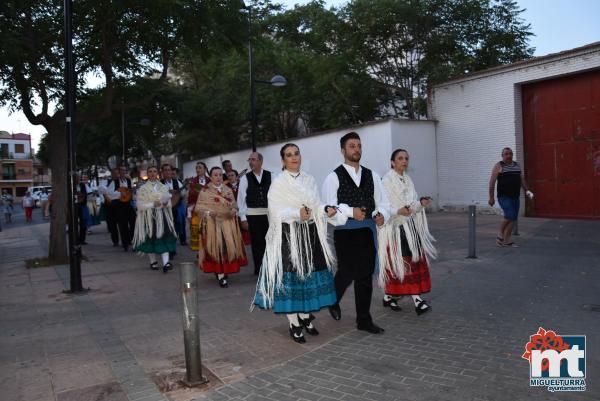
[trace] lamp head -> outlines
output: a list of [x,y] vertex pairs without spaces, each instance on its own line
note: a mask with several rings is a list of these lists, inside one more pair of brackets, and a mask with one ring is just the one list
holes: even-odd
[[271,78],[270,83],[273,86],[280,87],[285,86],[287,85],[287,81],[286,78],[280,75],[276,75]]

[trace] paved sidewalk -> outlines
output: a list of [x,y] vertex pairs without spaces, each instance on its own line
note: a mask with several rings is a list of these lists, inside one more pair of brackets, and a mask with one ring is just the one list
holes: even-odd
[[[92,290],[85,295],[69,296],[62,293],[68,280],[68,267],[24,269],[22,260],[46,254],[48,224],[6,228],[0,235],[0,401],[91,400],[102,401],[203,400],[324,400],[333,399],[356,400],[440,400],[599,399],[600,314],[582,309],[583,304],[600,304],[600,222],[527,219],[520,220],[521,248],[496,248],[494,240],[498,216],[478,216],[478,259],[466,259],[466,214],[431,214],[430,225],[439,242],[440,258],[432,264],[433,291],[428,297],[434,310],[417,318],[409,301],[403,302],[404,311],[397,313],[381,307],[381,291],[375,291],[372,310],[377,322],[387,330],[381,337],[354,330],[353,293],[349,292],[342,303],[343,319],[336,323],[323,310],[315,321],[322,335],[310,337],[305,345],[294,344],[288,337],[285,319],[263,311],[248,312],[256,281],[249,266],[231,278],[228,290],[219,288],[214,277],[200,273],[201,340],[204,365],[217,376],[210,391],[178,389],[161,393],[172,381],[163,381],[167,375],[179,376],[183,368],[183,348],[178,271],[165,274],[149,270],[147,259],[112,247],[104,226],[95,227],[84,250],[83,281]],[[565,334],[587,334],[587,392],[552,394],[541,388],[529,388],[528,363],[520,357],[525,343],[539,326]],[[180,248],[175,262],[194,259],[192,251]]]

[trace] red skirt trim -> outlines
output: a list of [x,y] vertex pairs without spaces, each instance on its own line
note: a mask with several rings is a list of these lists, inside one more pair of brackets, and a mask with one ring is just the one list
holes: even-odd
[[242,258],[235,260],[231,262],[220,263],[211,258],[210,256],[206,255],[204,260],[201,264],[201,268],[203,272],[207,273],[230,274],[237,273],[240,271],[240,267],[247,265],[247,258]]
[[403,281],[401,281],[388,275],[389,280],[385,286],[385,294],[390,295],[417,295],[429,292],[431,291],[431,280],[428,265],[426,260],[423,256],[417,263],[412,262],[412,257],[403,257],[405,263],[410,266],[409,270],[405,274]]

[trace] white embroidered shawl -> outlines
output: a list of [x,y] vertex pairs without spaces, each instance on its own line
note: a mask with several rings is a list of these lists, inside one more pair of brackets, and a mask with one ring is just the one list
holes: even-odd
[[[403,227],[412,256],[412,262],[418,262],[421,257],[430,257],[435,259],[437,252],[432,243],[435,239],[429,232],[425,210],[421,204],[413,183],[411,179],[406,173],[401,176],[393,168],[381,179],[392,209],[391,218],[378,230],[378,250],[381,267],[379,271],[378,279],[379,285],[383,287],[390,276],[403,280],[405,272],[409,267],[404,262],[402,255],[400,227]],[[411,216],[404,216],[397,214],[397,210],[409,205]]]
[[[134,247],[143,243],[148,238],[152,238],[154,233],[158,239],[163,236],[165,231],[163,215],[165,216],[168,226],[170,232],[175,233],[172,211],[169,202],[171,195],[167,187],[158,181],[147,181],[136,193],[137,216],[134,233],[133,242]],[[161,206],[157,208],[154,204],[155,201],[161,201]],[[156,227],[156,233],[153,232]]]

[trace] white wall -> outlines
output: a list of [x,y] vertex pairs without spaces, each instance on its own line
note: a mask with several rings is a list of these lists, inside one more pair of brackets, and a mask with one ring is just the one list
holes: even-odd
[[[298,145],[302,155],[302,169],[315,177],[320,189],[326,176],[344,161],[340,151],[339,139],[348,132],[355,131],[361,136],[363,152],[361,164],[371,169],[382,176],[388,171],[391,152],[397,147],[396,143],[400,143],[411,149],[416,159],[411,161],[416,169],[410,174],[417,184],[423,183],[423,192],[433,196],[437,193],[434,162],[433,167],[427,166],[426,160],[430,159],[435,160],[435,124],[430,121],[424,121],[414,122],[406,120],[394,120],[390,119],[367,124],[363,126],[347,128],[301,138],[295,138],[289,141]],[[233,167],[239,171],[248,166],[247,160],[251,149],[233,152],[201,159],[210,167],[221,165],[221,160],[228,159],[232,161]],[[279,152],[285,142],[280,142],[257,148],[263,155],[265,169],[277,172],[281,170],[281,160]],[[191,177],[195,175],[196,160],[184,163],[183,167],[184,177]]]
[[501,159],[500,154],[503,147],[511,147],[515,152],[515,159],[523,164],[523,142],[520,86],[525,83],[561,76],[600,67],[600,45],[580,52],[562,55],[511,67],[469,77],[438,86],[433,89],[430,98],[431,116],[437,123],[438,182],[440,206],[450,209],[455,208],[462,208],[469,204],[475,203],[485,207],[488,199],[488,182],[493,164]]
[[[421,121],[399,121],[392,125],[392,149],[402,148],[409,152],[409,164],[408,173],[413,179],[417,191],[420,196],[431,196],[433,199],[433,209],[437,208],[438,200],[437,169],[436,142],[435,125],[430,121]],[[391,152],[387,159],[389,164]]]

